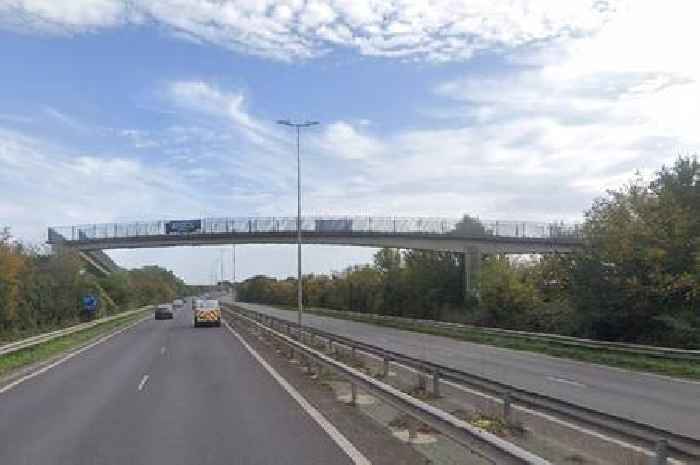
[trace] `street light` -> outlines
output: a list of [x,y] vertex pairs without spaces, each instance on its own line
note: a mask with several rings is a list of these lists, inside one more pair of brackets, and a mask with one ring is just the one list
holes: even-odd
[[302,123],[295,123],[288,120],[278,120],[277,123],[283,125],[296,128],[297,138],[297,172],[298,190],[297,188],[298,200],[297,229],[297,244],[298,252],[297,256],[298,264],[297,298],[298,302],[298,324],[301,329],[302,323],[302,314],[303,310],[302,305],[302,278],[301,245],[302,241],[301,234],[301,181],[300,158],[300,129],[320,124],[316,121],[306,121]]
[[234,243],[232,246],[232,274],[231,297],[232,304],[235,300],[235,294],[236,272],[236,246]]

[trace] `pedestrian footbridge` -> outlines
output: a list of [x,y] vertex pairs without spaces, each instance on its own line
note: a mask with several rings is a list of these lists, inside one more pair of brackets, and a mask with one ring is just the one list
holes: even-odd
[[[485,221],[468,217],[458,219],[354,216],[335,216],[331,217],[302,217],[300,222],[303,244],[313,244],[416,249],[463,253],[465,257],[465,286],[471,289],[483,255],[500,254],[532,254],[569,253],[582,245],[581,225],[552,222],[513,221]],[[297,217],[247,217],[243,218],[209,218],[97,224],[50,227],[48,233],[48,244],[74,248],[109,272],[112,265],[101,251],[112,249],[125,249],[236,244],[294,244],[297,240]]]

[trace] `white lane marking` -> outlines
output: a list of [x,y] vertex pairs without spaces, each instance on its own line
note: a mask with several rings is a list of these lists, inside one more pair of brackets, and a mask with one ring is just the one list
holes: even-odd
[[574,386],[586,388],[588,386],[584,384],[574,380],[570,380],[568,379],[550,376],[547,376],[547,379],[555,382],[562,383]]
[[0,394],[7,392],[18,385],[55,367],[83,352],[119,334],[144,321],[151,319],[151,315],[119,330],[109,334],[65,356],[54,362],[28,374],[4,386],[0,387]]
[[142,391],[149,378],[149,375],[144,375],[140,382],[138,386],[138,391]]
[[166,353],[166,347],[164,346],[162,346],[160,350],[160,354],[163,355]]
[[239,341],[248,351],[284,389],[302,408],[332,439],[348,456],[355,464],[362,465],[371,465],[371,462],[314,407],[292,386],[270,365],[260,356],[224,319],[223,324]]

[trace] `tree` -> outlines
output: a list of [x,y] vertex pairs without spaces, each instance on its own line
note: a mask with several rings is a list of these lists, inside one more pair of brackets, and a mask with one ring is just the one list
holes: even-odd
[[455,229],[451,233],[451,234],[470,237],[476,237],[492,235],[491,231],[487,230],[478,218],[465,214],[459,222],[455,225]]
[[401,251],[397,249],[383,248],[374,255],[374,265],[379,273],[379,278],[381,282],[381,293],[380,297],[381,301],[378,305],[383,313],[394,315],[398,315],[402,313],[402,308],[406,293],[406,288],[404,280],[405,273],[402,269],[402,260]]
[[489,326],[494,326],[521,329],[525,327],[532,329],[533,324],[527,324],[541,303],[536,284],[530,275],[522,265],[512,263],[506,256],[495,256],[488,259],[481,270],[480,279],[480,294],[482,315],[480,323]]
[[403,257],[406,264],[403,279],[403,287],[406,297],[403,307],[403,315],[420,318],[440,319],[443,308],[448,307],[459,307],[463,302],[463,266],[460,255],[448,252],[439,252],[416,250],[406,250]]
[[22,275],[28,268],[28,261],[22,253],[20,246],[12,242],[9,228],[2,228],[0,231],[0,319],[1,329],[7,329],[18,320],[22,297],[21,286],[21,279]]
[[607,197],[597,199],[587,213],[584,227],[585,247],[574,259],[571,284],[572,297],[577,306],[583,332],[588,336],[606,339],[674,345],[695,346],[700,344],[698,294],[700,290],[700,274],[698,270],[698,258],[700,254],[700,232],[698,228],[700,212],[698,189],[700,171],[696,158],[679,158],[672,168],[663,167],[651,182],[646,182],[639,176],[618,191],[609,191]]

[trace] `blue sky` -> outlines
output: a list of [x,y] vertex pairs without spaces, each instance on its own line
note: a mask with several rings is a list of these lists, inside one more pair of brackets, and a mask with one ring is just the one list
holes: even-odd
[[[177,0],[0,0],[0,225],[9,225],[20,240],[42,242],[48,225],[206,216],[293,215],[296,208],[293,133],[273,124],[277,118],[313,118],[323,123],[303,136],[305,213],[312,214],[435,216],[456,217],[468,212],[487,219],[578,220],[595,196],[628,180],[637,168],[646,175],[679,153],[696,153],[700,137],[695,124],[700,112],[699,67],[688,35],[696,12],[689,2],[558,1],[376,2],[329,0],[249,1]],[[171,267],[191,282],[207,282],[219,248],[113,252],[113,256],[126,267],[155,262]],[[239,278],[261,272],[281,276],[294,273],[294,249],[280,246],[239,247]],[[369,260],[373,250],[308,246],[304,266],[310,271],[322,272]]]

